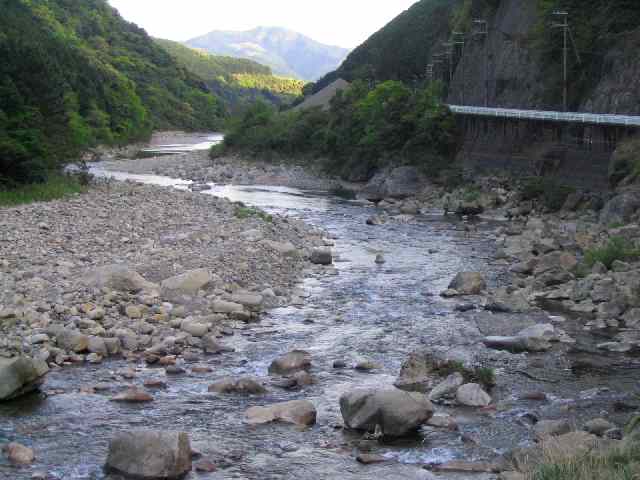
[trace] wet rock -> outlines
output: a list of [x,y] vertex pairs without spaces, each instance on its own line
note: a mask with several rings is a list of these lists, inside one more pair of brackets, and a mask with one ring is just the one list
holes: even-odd
[[208,387],[208,391],[223,394],[259,395],[267,393],[267,390],[259,382],[251,378],[245,378],[235,379],[227,377],[217,381]]
[[185,369],[179,366],[174,365],[170,365],[165,368],[165,373],[168,375],[181,375],[186,373]]
[[246,415],[247,422],[250,424],[261,424],[279,421],[287,423],[292,423],[301,426],[310,426],[315,424],[317,413],[315,407],[311,402],[303,400],[297,400],[295,401],[285,402],[263,407],[253,407],[247,410]]
[[454,310],[458,312],[463,312],[461,313],[472,311],[476,309],[476,305],[469,303],[462,303],[464,304],[455,305]]
[[192,452],[188,435],[181,432],[159,431],[135,431],[118,434],[110,443],[108,457],[106,463],[106,469],[129,477],[144,480],[155,480],[159,479],[176,480],[181,478],[191,471]]
[[193,465],[193,468],[198,472],[211,473],[217,471],[218,468],[216,464],[210,461],[206,460],[202,460]]
[[324,248],[316,248],[312,250],[310,258],[311,263],[321,265],[331,265],[333,262],[333,257],[330,249]]
[[311,354],[308,352],[300,350],[295,350],[275,359],[271,364],[269,368],[269,375],[288,375],[300,370],[308,370],[311,366]]
[[434,402],[446,397],[455,395],[459,387],[463,385],[464,381],[463,375],[458,372],[455,372],[447,377],[444,381],[440,383],[430,392],[429,396],[429,400]]
[[375,263],[380,265],[386,263],[386,262],[385,258],[383,254],[377,254],[375,259]]
[[13,399],[30,392],[37,390],[44,381],[44,377],[49,370],[47,365],[44,361],[36,360],[26,357],[15,357],[11,359],[0,358],[0,401]]
[[485,392],[479,384],[469,383],[459,387],[456,392],[456,401],[462,405],[472,407],[484,407],[490,405],[492,400],[490,396]]
[[101,288],[108,288],[113,290],[127,292],[154,291],[158,290],[157,285],[147,281],[135,271],[125,265],[107,265],[98,268],[91,272],[82,279],[82,283],[91,286]]
[[226,353],[234,352],[235,350],[231,347],[226,346],[218,342],[215,336],[211,335],[202,338],[202,344],[203,348],[206,353],[216,355]]
[[149,402],[153,401],[153,397],[148,393],[144,390],[140,389],[136,387],[132,387],[117,395],[110,400],[117,402],[132,403],[142,403]]
[[343,360],[335,360],[332,365],[334,369],[343,369],[347,367],[347,363]]
[[486,289],[486,282],[481,274],[477,272],[461,272],[453,279],[448,288],[456,291],[460,295],[477,295]]
[[13,442],[8,444],[3,447],[3,451],[11,463],[19,465],[28,465],[32,464],[35,460],[35,455],[34,451],[30,448],[15,442]]
[[401,437],[416,430],[430,419],[433,414],[433,407],[425,395],[418,393],[411,393],[395,389],[384,390],[366,389],[357,389],[344,393],[340,398],[340,408],[346,426],[352,429],[357,430],[372,432],[379,428],[383,435],[391,437]]
[[211,276],[208,270],[204,269],[196,269],[184,273],[164,280],[161,284],[161,287],[164,294],[177,294],[175,293],[183,294],[194,295],[211,281]]
[[602,418],[597,418],[587,422],[584,426],[584,430],[592,434],[602,437],[610,430],[617,429],[616,425]]
[[366,224],[370,226],[377,226],[384,225],[386,222],[386,218],[380,215],[374,215],[366,219]]
[[381,455],[361,453],[356,458],[356,462],[366,465],[381,463],[388,461],[386,458]]
[[374,362],[370,360],[365,359],[360,361],[356,364],[354,368],[359,371],[366,372],[374,370],[380,368],[380,365],[379,365]]
[[534,427],[534,431],[536,438],[540,440],[548,436],[557,436],[565,434],[571,432],[571,426],[567,420],[542,420],[537,423]]

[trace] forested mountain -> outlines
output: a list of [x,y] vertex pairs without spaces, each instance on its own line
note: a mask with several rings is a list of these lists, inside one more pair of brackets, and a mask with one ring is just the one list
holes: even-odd
[[[351,53],[339,68],[318,81],[310,91],[316,92],[340,77],[350,81],[361,79],[372,81],[399,80],[409,84],[425,82],[427,65],[434,64],[434,77],[443,80],[448,86],[448,102],[453,103],[464,101],[472,105],[484,105],[486,99],[491,106],[522,108],[562,109],[562,30],[551,25],[563,21],[552,13],[561,10],[567,12],[571,33],[568,56],[569,80],[569,108],[573,110],[615,113],[638,113],[640,109],[640,77],[637,70],[637,49],[640,44],[640,2],[636,0],[421,0],[396,18]],[[453,32],[462,33],[454,50],[450,81],[447,47],[442,43],[451,41]],[[486,35],[474,18],[487,21]]]
[[179,64],[141,29],[125,21],[103,0],[0,0],[0,147],[0,182],[33,181],[43,177],[48,169],[91,145],[98,143],[123,143],[146,137],[155,128],[214,129],[219,128],[224,112],[223,104],[210,94],[201,80]]
[[268,66],[278,75],[298,78],[304,80],[316,80],[326,73],[337,68],[347,55],[348,50],[340,47],[324,45],[294,31],[276,27],[259,27],[252,30],[243,32],[221,31],[215,31],[188,41],[189,46],[205,50],[210,53],[251,59]]
[[197,75],[205,81],[210,90],[220,98],[230,112],[235,112],[260,99],[276,105],[289,103],[302,94],[305,82],[296,79],[274,76],[270,68],[248,59],[242,59],[224,56],[215,56],[204,51],[191,48],[180,43],[161,39],[155,41],[160,45],[191,72]]

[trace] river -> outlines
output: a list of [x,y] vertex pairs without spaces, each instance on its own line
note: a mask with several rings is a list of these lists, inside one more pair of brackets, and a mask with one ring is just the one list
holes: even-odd
[[[385,444],[361,442],[360,437],[344,431],[337,401],[342,392],[355,387],[392,385],[408,353],[422,347],[448,345],[474,349],[489,323],[503,330],[545,317],[544,312],[533,315],[492,314],[480,311],[461,313],[454,310],[459,301],[440,298],[439,294],[459,271],[482,271],[492,287],[508,282],[505,266],[492,260],[495,252],[494,223],[487,220],[477,222],[473,230],[458,220],[443,217],[440,212],[429,212],[404,223],[390,223],[381,227],[367,226],[363,220],[372,213],[372,206],[356,201],[348,201],[319,192],[264,186],[215,186],[201,194],[221,195],[282,215],[294,216],[324,229],[335,241],[336,267],[319,274],[310,269],[303,285],[305,304],[273,310],[263,315],[261,322],[239,332],[228,342],[237,352],[206,359],[214,373],[206,375],[191,374],[168,379],[168,388],[156,392],[154,402],[137,406],[110,402],[108,396],[80,393],[80,388],[101,383],[114,383],[116,371],[133,365],[140,379],[164,378],[164,370],[120,361],[51,371],[44,389],[59,394],[33,396],[0,406],[0,441],[37,438],[37,462],[33,468],[15,469],[0,456],[0,479],[26,480],[39,471],[48,473],[43,478],[71,480],[118,478],[107,476],[102,470],[110,438],[118,431],[139,428],[182,430],[190,434],[193,447],[209,459],[224,459],[223,468],[211,473],[191,473],[188,479],[368,479],[382,474],[391,478],[423,478],[419,466],[459,459],[491,462],[514,447],[533,442],[529,413],[566,416],[569,409],[576,423],[597,414],[638,379],[623,374],[602,378],[590,376],[576,377],[563,367],[561,355],[534,356],[539,371],[555,370],[550,379],[535,380],[512,371],[512,364],[532,361],[526,356],[488,352],[487,363],[497,370],[498,385],[491,393],[500,405],[494,412],[438,406],[438,410],[455,415],[460,431],[445,431],[427,428],[416,438]],[[295,392],[270,387],[267,396],[255,398],[209,395],[207,385],[224,376],[253,375],[269,383],[267,367],[277,355],[299,348],[312,352],[315,384]],[[306,431],[285,425],[248,427],[242,420],[247,407],[296,399],[310,399],[318,410],[318,425]],[[394,461],[388,465],[364,466],[356,463],[354,453],[367,448]],[[118,178],[186,188],[190,182],[160,177],[110,173]],[[380,365],[371,372],[332,369],[334,360],[344,360],[351,365],[364,357]],[[543,390],[549,394],[549,403],[518,399],[521,392]],[[494,475],[448,474],[441,477],[451,479],[490,479]],[[378,253],[383,253],[388,263],[379,266],[373,261]],[[593,388],[611,386],[611,392]]]

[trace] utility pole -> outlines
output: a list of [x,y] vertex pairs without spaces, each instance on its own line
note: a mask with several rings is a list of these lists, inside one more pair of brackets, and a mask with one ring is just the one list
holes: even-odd
[[474,36],[483,36],[485,44],[484,73],[484,106],[487,107],[489,106],[489,37],[488,21],[481,19],[474,19],[473,23],[481,28],[479,31],[474,32]]
[[461,103],[461,105],[465,105],[466,74],[465,69],[464,57],[465,37],[463,32],[454,32],[452,34],[454,38],[452,43],[453,43],[455,49],[455,45],[459,45],[461,48],[460,60],[462,76]]
[[563,32],[563,108],[566,113],[568,110],[568,36],[569,32],[568,13],[567,11],[554,11],[553,15],[562,19],[562,23],[553,23],[551,28],[562,28]]

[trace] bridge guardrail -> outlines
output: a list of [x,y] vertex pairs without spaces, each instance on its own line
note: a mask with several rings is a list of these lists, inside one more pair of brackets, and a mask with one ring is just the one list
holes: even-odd
[[640,126],[640,116],[619,115],[607,114],[595,114],[571,112],[544,111],[478,107],[471,106],[447,105],[453,113],[467,115],[490,116],[494,117],[551,121],[573,123],[601,124],[606,125],[635,126]]

